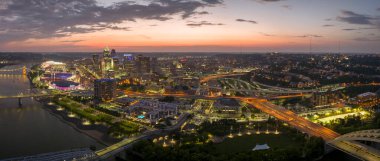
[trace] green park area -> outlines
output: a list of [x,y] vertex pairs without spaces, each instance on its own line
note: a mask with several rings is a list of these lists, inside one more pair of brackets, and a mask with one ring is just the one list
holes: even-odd
[[[226,140],[221,143],[214,143],[210,142],[206,143],[184,144],[178,144],[171,146],[163,147],[162,144],[153,143],[149,141],[140,141],[133,147],[127,151],[128,160],[137,160],[146,161],[151,160],[180,161],[197,161],[201,160],[218,161],[225,161],[227,160],[234,161],[308,161],[320,157],[324,152],[324,143],[321,138],[309,137],[303,137],[298,141],[293,140],[286,135],[269,135],[264,134],[260,135],[256,135],[236,137]],[[267,143],[271,148],[267,150],[252,151],[256,144]]]
[[106,124],[109,128],[109,134],[116,137],[121,137],[130,135],[138,132],[140,127],[138,124],[128,121],[124,120],[120,121],[115,117],[111,115],[86,106],[71,99],[66,97],[62,98],[54,98],[53,102],[58,105],[64,108],[68,111],[73,113],[79,116],[80,118],[85,119],[91,122],[92,123],[101,123]]
[[252,150],[256,145],[257,144],[266,144],[272,149],[297,149],[302,148],[302,141],[298,141],[294,139],[289,136],[282,134],[277,135],[275,134],[251,134],[253,135],[249,135],[237,136],[231,139],[230,138],[226,138],[223,142],[217,144],[213,144],[215,145],[215,150],[217,153],[224,154],[232,154],[240,152],[247,152],[252,151]]

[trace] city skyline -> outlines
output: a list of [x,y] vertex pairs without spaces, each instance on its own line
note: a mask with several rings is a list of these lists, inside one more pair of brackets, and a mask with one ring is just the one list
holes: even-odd
[[27,51],[40,52],[71,52],[75,51],[88,52],[95,52],[107,45],[119,51],[144,52],[270,52],[319,52],[380,53],[380,34],[380,1],[373,0],[359,1],[343,1],[339,0],[327,1],[266,0],[193,0],[185,1],[165,0],[128,2],[121,0],[91,0],[79,1],[75,0],[59,1],[37,0],[33,1],[19,0],[21,1],[3,0],[0,4],[0,51],[6,51],[23,52]]
[[0,0],[0,161],[22,160],[55,161],[162,161],[324,161],[380,161],[380,0]]

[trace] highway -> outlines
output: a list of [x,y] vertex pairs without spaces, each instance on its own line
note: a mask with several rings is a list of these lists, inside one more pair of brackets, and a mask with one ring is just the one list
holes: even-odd
[[77,68],[78,70],[83,72],[83,70],[90,74],[92,76],[97,79],[100,79],[101,78],[98,74],[93,71],[92,71],[86,67],[82,65],[81,65]]
[[334,139],[339,136],[341,136],[339,134],[321,125],[312,122],[304,118],[299,116],[293,112],[284,108],[280,106],[275,105],[271,103],[265,99],[249,98],[239,98],[239,99],[248,104],[252,105],[256,108],[276,118],[285,122],[299,130],[308,134],[314,136],[322,137],[325,141],[329,141]]
[[358,142],[350,141],[339,141],[331,144],[327,144],[329,145],[344,152],[353,156],[361,160],[372,161],[379,161],[380,159],[380,152],[377,150],[362,144]]
[[200,79],[200,83],[204,83],[209,81],[215,79],[226,77],[233,76],[240,76],[246,74],[244,73],[235,73],[231,74],[218,74],[210,75],[203,77]]

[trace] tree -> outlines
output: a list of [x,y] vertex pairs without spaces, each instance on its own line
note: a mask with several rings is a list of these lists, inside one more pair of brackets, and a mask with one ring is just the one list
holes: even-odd
[[306,143],[303,149],[304,149],[304,154],[306,158],[310,159],[314,159],[319,157],[324,154],[324,147],[325,143],[323,139],[320,137],[316,137],[312,136],[314,137],[309,137],[306,141]]

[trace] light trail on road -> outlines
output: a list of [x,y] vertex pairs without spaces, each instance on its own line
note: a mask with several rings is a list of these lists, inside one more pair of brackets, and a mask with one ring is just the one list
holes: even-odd
[[334,139],[339,136],[341,136],[339,134],[323,126],[312,122],[304,118],[299,116],[293,112],[282,107],[273,104],[269,102],[265,99],[249,98],[241,98],[239,99],[246,103],[252,105],[256,108],[289,124],[297,129],[310,135],[315,136],[322,137],[325,141],[329,141]]

